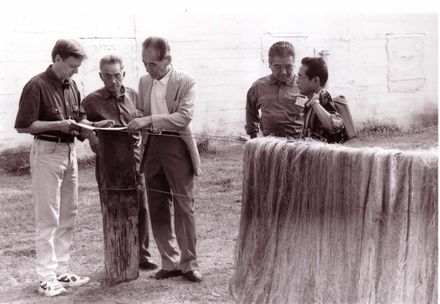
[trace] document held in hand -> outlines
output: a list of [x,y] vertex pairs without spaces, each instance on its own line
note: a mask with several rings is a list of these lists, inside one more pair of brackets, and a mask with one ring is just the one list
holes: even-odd
[[126,127],[96,127],[80,123],[74,122],[73,120],[72,124],[78,126],[78,127],[90,130],[105,130],[116,131],[125,130],[128,128]]

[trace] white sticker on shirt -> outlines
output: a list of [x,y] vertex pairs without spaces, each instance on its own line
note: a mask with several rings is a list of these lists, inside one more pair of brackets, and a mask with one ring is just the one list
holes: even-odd
[[296,99],[296,100],[295,104],[301,107],[304,107],[306,103],[308,100],[307,98],[302,96],[298,96]]

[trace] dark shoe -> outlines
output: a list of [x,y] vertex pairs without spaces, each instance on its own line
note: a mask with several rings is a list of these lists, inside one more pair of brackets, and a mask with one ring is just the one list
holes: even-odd
[[203,281],[203,277],[201,273],[199,271],[195,270],[194,271],[190,271],[183,274],[184,278],[192,282],[196,282],[198,283]]
[[139,269],[146,270],[153,270],[158,268],[158,265],[149,261],[145,260],[139,263]]
[[169,278],[174,277],[182,276],[184,274],[180,271],[182,270],[172,270],[170,271],[162,269],[161,270],[157,272],[154,276],[155,279],[160,280]]

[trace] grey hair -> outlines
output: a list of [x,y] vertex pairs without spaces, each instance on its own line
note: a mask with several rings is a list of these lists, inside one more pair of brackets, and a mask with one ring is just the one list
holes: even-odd
[[124,70],[124,66],[122,58],[118,56],[113,54],[109,54],[101,58],[99,66],[100,66],[100,69],[102,69],[103,65],[108,64],[119,64],[122,71],[123,68]]

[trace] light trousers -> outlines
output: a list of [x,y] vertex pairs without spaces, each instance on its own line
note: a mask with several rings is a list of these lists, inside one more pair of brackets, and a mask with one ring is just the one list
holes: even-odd
[[36,251],[37,263],[36,270],[41,281],[53,278],[57,275],[68,271],[69,265],[69,253],[75,221],[77,216],[78,202],[78,172],[76,152],[74,143],[57,143],[36,139],[31,149],[30,156],[33,201],[35,209],[36,245]]

